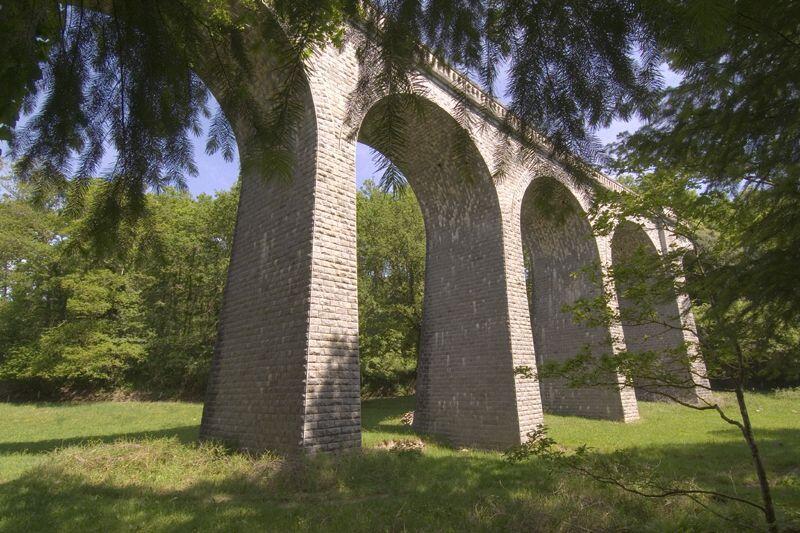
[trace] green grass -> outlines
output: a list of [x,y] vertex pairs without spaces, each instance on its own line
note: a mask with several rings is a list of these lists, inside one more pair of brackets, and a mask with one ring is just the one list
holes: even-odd
[[[386,451],[375,447],[383,441],[415,437],[399,417],[414,406],[411,398],[365,401],[363,410],[364,452],[289,461],[270,455],[255,457],[229,452],[219,446],[195,443],[202,406],[189,403],[0,404],[0,531],[170,531],[331,530],[358,531],[410,530],[681,531],[732,530],[735,526],[683,498],[648,500],[592,483],[576,475],[551,471],[538,459],[515,465],[507,463],[499,453],[457,450],[427,439],[423,453]],[[713,414],[693,412],[674,405],[642,403],[642,421],[626,424],[547,415],[551,436],[568,448],[588,443],[599,454],[624,454],[632,465],[656,465],[660,474],[702,486],[753,498],[758,497],[747,450],[740,437]],[[800,503],[800,390],[768,395],[750,395],[751,409],[783,522],[796,524]],[[708,500],[714,511],[734,516],[737,521],[754,523],[760,518],[746,507]]]

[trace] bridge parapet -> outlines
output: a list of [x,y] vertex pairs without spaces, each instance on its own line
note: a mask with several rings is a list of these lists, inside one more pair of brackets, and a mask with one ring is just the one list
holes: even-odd
[[545,135],[529,127],[524,127],[520,119],[492,95],[485,91],[469,77],[439,57],[428,49],[424,49],[420,55],[421,66],[438,80],[448,86],[451,91],[465,94],[468,100],[479,114],[511,131],[512,135],[525,144],[530,145],[542,152],[549,158],[564,159],[569,159],[571,164],[580,166],[590,177],[604,188],[620,192],[628,190],[623,185],[606,175],[573,154],[557,154],[552,143]]

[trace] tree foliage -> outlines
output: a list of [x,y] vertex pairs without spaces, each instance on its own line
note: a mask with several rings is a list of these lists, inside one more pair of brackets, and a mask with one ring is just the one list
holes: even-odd
[[[741,431],[752,453],[762,490],[764,514],[772,530],[777,527],[743,392],[755,377],[796,363],[800,297],[796,276],[800,247],[800,68],[800,4],[790,1],[723,0],[711,3],[670,0],[520,1],[377,0],[367,6],[353,0],[310,1],[168,2],[120,0],[86,3],[67,9],[48,1],[1,2],[0,87],[0,136],[11,139],[20,159],[20,179],[42,196],[69,183],[68,203],[93,208],[66,220],[34,220],[27,205],[9,203],[2,208],[21,238],[0,241],[5,259],[2,343],[13,337],[32,347],[68,317],[77,324],[94,312],[96,328],[69,330],[58,350],[92,353],[100,362],[108,353],[127,353],[125,360],[140,361],[134,346],[149,336],[114,321],[120,316],[138,316],[138,299],[149,297],[147,281],[131,284],[118,279],[138,264],[128,252],[70,266],[77,252],[89,246],[83,236],[114,227],[114,241],[139,242],[143,252],[157,254],[140,219],[152,203],[146,191],[178,185],[195,170],[188,143],[206,109],[207,92],[197,75],[223,79],[221,100],[230,120],[247,120],[254,159],[242,162],[289,173],[292,132],[302,109],[305,60],[315,47],[341,40],[343,23],[349,19],[366,28],[372,37],[357,44],[364,66],[353,101],[356,107],[379,96],[419,91],[414,72],[422,46],[470,73],[492,92],[501,71],[508,71],[507,96],[523,133],[536,129],[551,137],[555,149],[591,156],[596,152],[592,129],[635,114],[651,119],[645,128],[622,140],[613,169],[634,173],[639,195],[608,199],[597,216],[643,216],[672,229],[692,244],[693,252],[670,250],[666,260],[634,253],[630,266],[618,265],[611,275],[633,306],[609,314],[607,290],[597,301],[576,302],[578,318],[595,323],[654,320],[657,301],[683,291],[693,299],[698,319],[695,334],[702,345],[709,376],[737,395],[738,419],[712,401],[706,404]],[[628,379],[662,377],[672,390],[680,386],[664,357],[684,366],[696,355],[686,346],[670,351],[593,358],[585,352],[566,367],[578,384],[591,383],[593,362],[621,371]],[[409,294],[407,300],[390,300],[394,319],[416,306],[411,283],[400,284],[402,265],[393,256],[369,265],[361,285],[376,289],[369,296],[384,306],[387,294]],[[259,49],[274,58],[280,83],[274,97],[262,102],[248,92],[255,69],[249,57]],[[403,362],[412,329],[391,330],[366,320],[362,331],[384,331],[382,350]],[[390,98],[380,132],[390,153],[407,98]],[[176,263],[165,262],[177,298],[206,299]],[[209,149],[231,152],[233,128],[220,114],[213,121]],[[104,185],[90,185],[108,138],[118,154]],[[165,326],[164,319],[183,307],[169,300],[157,324],[165,335],[183,339],[192,323]],[[659,69],[662,59],[683,77],[678,86],[661,93]],[[99,307],[85,306],[76,279],[91,284]],[[25,128],[13,129],[21,113],[32,111],[38,93],[42,104]],[[108,382],[117,379],[106,364],[92,370]],[[36,327],[13,329],[6,324],[21,324],[33,315]],[[103,334],[131,340],[109,345]],[[689,275],[675,277],[682,262]],[[12,222],[26,216],[30,226]]]
[[661,39],[671,66],[685,77],[678,86],[667,91],[653,122],[625,139],[618,149],[616,169],[639,174],[655,170],[659,171],[649,181],[664,180],[662,206],[679,200],[671,189],[690,189],[700,192],[700,202],[712,202],[720,195],[724,196],[736,227],[727,246],[737,252],[725,273],[729,294],[723,300],[730,306],[744,294],[753,305],[764,305],[786,320],[800,315],[800,294],[794,280],[800,247],[800,95],[797,76],[800,47],[800,6],[795,2],[774,2],[767,5],[754,1],[716,3],[713,8],[668,11],[663,15],[669,22]]
[[396,194],[386,192],[367,181],[358,194],[358,266],[360,357],[362,377],[362,389],[365,394],[384,396],[413,392],[415,380],[421,322],[425,264],[425,232],[421,212],[413,194],[408,188]]
[[[800,295],[795,282],[800,244],[800,128],[800,93],[796,74],[800,39],[799,13],[797,2],[764,3],[746,0],[705,3],[662,2],[642,12],[653,24],[654,37],[671,68],[683,76],[678,86],[667,90],[647,126],[623,138],[616,148],[614,170],[633,173],[627,180],[637,194],[603,195],[595,211],[597,231],[607,232],[624,219],[648,219],[678,234],[685,246],[669,249],[663,257],[643,253],[631,254],[628,262],[616,262],[609,274],[617,289],[606,287],[602,297],[594,301],[578,301],[572,308],[579,320],[601,325],[659,323],[658,304],[684,292],[692,299],[696,323],[671,316],[666,325],[690,331],[697,339],[707,370],[702,377],[711,379],[717,390],[730,390],[736,398],[735,408],[728,409],[711,394],[690,407],[713,411],[740,431],[750,453],[761,493],[761,502],[749,502],[761,511],[770,530],[778,530],[778,516],[746,401],[746,390],[756,383],[795,384],[798,374],[798,333],[800,326]],[[653,392],[681,401],[674,391],[694,386],[689,374],[677,375],[674,369],[687,367],[697,357],[690,343],[670,349],[625,351],[615,354],[582,353],[565,365],[549,370],[569,378],[574,385],[619,386],[600,382],[609,371],[620,371],[627,387],[649,383]],[[629,304],[615,311],[608,305],[618,295]]]
[[[754,385],[788,386],[797,384],[800,377],[800,349],[797,342],[800,323],[797,316],[787,312],[787,302],[795,288],[774,286],[782,279],[765,280],[749,267],[761,254],[782,255],[779,239],[752,248],[747,240],[753,227],[763,223],[771,207],[763,201],[775,191],[752,189],[736,194],[712,187],[700,180],[659,170],[628,179],[635,193],[602,192],[592,214],[595,232],[606,235],[621,231],[634,220],[656,220],[680,239],[661,254],[654,253],[651,242],[617,255],[605,278],[594,277],[599,297],[580,299],[568,306],[577,322],[611,331],[622,325],[627,348],[611,353],[589,346],[566,362],[546,364],[539,368],[538,376],[563,378],[572,387],[634,388],[638,397],[675,401],[687,407],[718,414],[723,421],[739,430],[751,454],[763,501],[742,502],[762,512],[771,530],[778,530],[778,517],[745,397]],[[644,484],[621,466],[590,464],[579,453],[566,462],[593,479],[638,493],[697,498],[703,492],[691,487],[690,480],[660,479],[658,484]],[[684,340],[668,346],[657,338],[668,338],[670,331],[677,331]],[[734,491],[712,495],[718,500],[741,501]],[[728,406],[717,394],[730,391],[737,402]],[[691,306],[675,306],[678,295],[689,295]],[[773,301],[765,298],[763,292],[783,291],[784,296]],[[591,264],[584,274],[597,273],[597,267]],[[623,382],[608,378],[620,374]]]
[[[4,268],[0,306],[0,378],[18,388],[54,395],[60,390],[82,392],[118,388],[133,388],[168,395],[198,395],[203,393],[216,334],[218,313],[230,251],[238,190],[193,199],[187,194],[168,189],[161,195],[146,195],[146,216],[120,230],[120,240],[113,254],[95,255],[86,229],[93,212],[66,210],[64,200],[55,199],[45,204],[33,202],[30,193],[19,187],[15,196],[0,201],[0,218],[16,221],[2,227],[0,252]],[[100,193],[104,183],[92,182],[86,194],[89,200]]]
[[[3,2],[0,93],[0,136],[11,140],[23,179],[66,177],[77,189],[77,200],[89,176],[96,176],[108,146],[115,152],[114,165],[106,171],[103,199],[96,203],[96,237],[143,214],[145,192],[170,186],[181,187],[196,171],[191,151],[191,136],[199,134],[200,121],[214,111],[208,107],[208,90],[201,77],[214,88],[224,110],[212,116],[207,148],[231,157],[236,141],[231,123],[246,134],[243,166],[255,165],[267,175],[291,176],[293,134],[302,115],[309,55],[318,47],[342,43],[347,20],[364,29],[370,37],[356,43],[363,68],[352,102],[374,102],[374,97],[419,92],[415,76],[422,46],[473,75],[492,93],[500,72],[508,75],[507,97],[523,131],[539,130],[550,136],[556,150],[595,156],[598,146],[592,132],[615,118],[650,114],[659,83],[658,52],[650,19],[643,16],[643,0],[502,2],[307,0],[169,2],[125,0],[71,2],[68,6],[37,0]],[[390,157],[402,150],[391,150],[404,110],[416,100],[400,98],[382,111],[387,117],[379,132]],[[253,91],[265,60],[277,82],[271,97],[262,98]],[[21,128],[16,123],[25,112],[33,115]]]
[[[91,208],[77,213],[56,196],[45,200],[24,187],[10,187],[14,193],[0,201],[0,257],[3,267],[0,279],[0,381],[27,398],[36,392],[51,396],[119,389],[139,391],[155,396],[202,396],[210,367],[231,246],[239,188],[212,196],[202,195],[195,199],[172,189],[146,196],[146,214],[135,223],[122,226],[113,253],[96,254],[87,226],[92,215]],[[425,236],[421,213],[412,192],[391,195],[368,181],[358,193],[358,265],[360,342],[363,394],[381,396],[412,393],[414,388],[424,286]],[[87,197],[90,202],[105,184],[98,180],[89,185]]]
[[[313,47],[341,38],[341,24],[346,9],[353,9],[352,2],[240,1],[211,0],[202,2],[101,0],[65,3],[36,0],[18,0],[0,3],[4,39],[0,49],[2,81],[0,88],[0,139],[10,140],[19,179],[42,187],[65,177],[73,188],[70,200],[80,204],[92,177],[103,174],[107,184],[94,193],[92,232],[104,249],[113,247],[113,231],[145,214],[145,193],[171,187],[183,190],[186,178],[197,174],[192,149],[193,137],[202,134],[201,120],[211,119],[207,148],[211,153],[220,150],[226,158],[231,159],[235,142],[229,118],[244,127],[255,150],[245,150],[242,166],[259,165],[281,177],[290,175],[292,134],[303,111],[305,61]],[[256,49],[275,60],[272,65],[279,87],[272,98],[261,98],[254,77],[260,66],[253,61]],[[201,75],[218,91],[216,95],[229,116],[209,106],[209,91]],[[110,151],[114,161],[110,169],[99,168]],[[18,122],[23,114],[31,115],[20,128]]]

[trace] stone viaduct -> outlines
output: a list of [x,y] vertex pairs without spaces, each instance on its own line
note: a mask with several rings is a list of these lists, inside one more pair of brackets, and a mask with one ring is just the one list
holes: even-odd
[[[571,274],[589,264],[599,264],[601,277],[610,263],[641,243],[660,254],[676,241],[669,233],[648,223],[624,222],[612,237],[593,237],[586,214],[592,197],[592,187],[573,179],[540,135],[533,140],[541,149],[534,162],[518,160],[519,137],[507,140],[504,179],[493,179],[505,109],[455,70],[428,55],[419,62],[419,74],[424,90],[418,111],[404,125],[407,150],[401,167],[418,199],[425,221],[427,247],[424,310],[419,360],[414,428],[461,446],[503,448],[518,444],[543,420],[543,411],[627,421],[638,419],[636,393],[631,387],[572,389],[557,381],[542,381],[515,373],[516,367],[572,357],[587,343],[612,343],[611,349],[644,348],[693,340],[687,332],[617,327],[604,331],[576,325],[561,307],[597,289]],[[309,61],[305,115],[296,142],[294,179],[288,183],[265,180],[257,171],[244,172],[234,242],[200,437],[221,439],[248,450],[311,451],[342,450],[361,447],[357,289],[355,152],[357,140],[383,152],[376,130],[382,97],[355,117],[348,103],[359,76],[359,65],[353,44],[319,50]],[[465,123],[454,116],[465,95],[470,144],[466,153],[454,143]],[[563,217],[545,217],[536,198],[548,193]],[[523,259],[524,248],[532,257],[533,301],[529,303]],[[664,316],[677,316],[689,301],[680,295]],[[594,186],[619,189],[617,182],[597,173]],[[242,151],[248,132],[232,121]],[[269,98],[269,76],[264,74],[263,96]],[[690,397],[702,395],[705,389],[697,386]],[[463,179],[465,161],[472,179]]]

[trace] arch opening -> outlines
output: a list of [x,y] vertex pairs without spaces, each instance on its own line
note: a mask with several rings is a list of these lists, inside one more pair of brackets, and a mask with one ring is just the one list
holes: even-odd
[[614,233],[611,244],[612,257],[615,271],[616,288],[626,348],[634,357],[649,358],[651,362],[643,364],[639,374],[632,376],[637,399],[641,401],[668,401],[672,398],[687,402],[696,400],[695,385],[690,370],[677,299],[671,286],[655,286],[660,282],[649,273],[658,272],[660,259],[656,246],[640,225],[627,220],[620,223]]
[[425,232],[423,218],[413,191],[409,186],[398,190],[384,189],[381,185],[381,170],[377,165],[377,159],[386,157],[360,142],[356,150],[357,217],[357,249],[360,373],[362,398],[409,397],[401,403],[407,411],[413,410],[413,399],[422,316],[422,307],[425,272]]
[[502,447],[517,443],[520,439],[515,400],[515,389],[506,323],[507,308],[497,294],[505,294],[500,206],[489,171],[473,142],[462,144],[464,131],[455,119],[444,109],[424,97],[405,97],[418,99],[411,105],[403,105],[396,138],[401,142],[387,144],[385,133],[388,97],[378,102],[365,115],[357,140],[384,154],[390,155],[416,197],[424,223],[425,239],[424,291],[415,388],[414,430],[437,435],[457,445],[472,445],[485,448]]
[[[537,367],[552,363],[564,363],[587,349],[595,356],[611,351],[611,339],[607,329],[600,327],[590,327],[575,321],[572,313],[564,308],[581,299],[590,299],[599,296],[600,258],[596,241],[593,237],[587,216],[573,194],[565,185],[551,177],[540,177],[533,180],[524,194],[521,207],[521,231],[525,260],[530,316]],[[619,391],[609,386],[570,387],[565,379],[543,376],[539,383],[544,411],[552,413],[624,420],[626,416]],[[598,381],[616,383],[617,376],[600,376]]]

